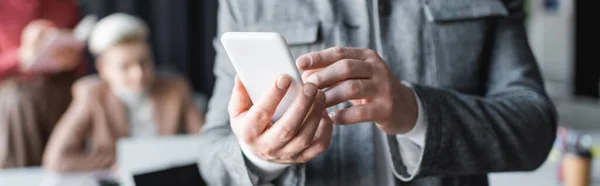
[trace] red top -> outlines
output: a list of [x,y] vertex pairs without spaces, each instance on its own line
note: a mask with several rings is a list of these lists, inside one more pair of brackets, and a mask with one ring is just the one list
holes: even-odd
[[61,28],[71,28],[75,26],[79,19],[79,11],[76,0],[0,0],[0,81],[8,77],[20,74],[18,62],[18,50],[20,45],[21,33],[25,26],[30,22],[37,19],[45,19],[52,22]]

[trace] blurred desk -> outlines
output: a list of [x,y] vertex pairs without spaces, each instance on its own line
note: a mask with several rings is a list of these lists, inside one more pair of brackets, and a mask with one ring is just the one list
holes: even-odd
[[117,180],[116,176],[107,171],[94,171],[78,173],[52,173],[44,171],[41,167],[31,167],[25,168],[4,170],[0,170],[0,185],[3,186],[95,186],[99,185],[97,181],[101,179],[108,180],[106,179]]
[[[557,170],[558,162],[547,161],[540,168],[535,171],[531,172],[522,172],[500,173],[496,173],[490,174],[489,179],[491,186],[532,186],[536,185],[543,186],[558,186],[562,185],[558,178]],[[596,159],[593,163],[592,180],[592,186],[600,186],[600,160]]]
[[[534,185],[547,186],[558,186],[562,185],[558,179],[557,166],[558,168],[558,157],[554,157],[551,155],[547,160],[541,167],[536,170],[532,172],[520,172],[498,173],[492,173],[489,178],[491,186],[503,186],[507,185],[514,186],[530,186]],[[600,157],[596,157],[593,162],[591,176],[592,182],[592,186],[600,186]],[[585,131],[592,136],[596,145],[600,145],[598,143],[600,139],[600,130],[589,130]],[[595,114],[600,116],[600,112]]]
[[36,167],[13,169],[0,170],[0,186],[97,186],[99,180],[119,180],[123,186],[133,186],[133,175],[150,173],[184,165],[195,164],[197,159],[202,153],[202,149],[197,147],[199,138],[193,134],[188,136],[174,136],[153,138],[137,139],[131,139],[125,138],[119,141],[117,146],[118,162],[120,170],[119,176],[115,173],[107,171],[96,171],[76,173],[53,173],[44,171],[41,167]]
[[32,167],[30,168],[24,168],[14,169],[0,170],[0,185],[5,186],[39,186],[42,181],[44,177],[44,170],[39,167]]

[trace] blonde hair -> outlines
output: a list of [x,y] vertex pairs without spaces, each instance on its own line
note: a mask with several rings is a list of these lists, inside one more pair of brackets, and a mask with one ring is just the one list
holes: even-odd
[[142,20],[134,16],[122,13],[114,13],[98,21],[94,27],[89,40],[88,46],[91,53],[97,56],[98,55],[110,47],[121,44],[136,41],[146,41],[149,34],[149,30],[147,24]]

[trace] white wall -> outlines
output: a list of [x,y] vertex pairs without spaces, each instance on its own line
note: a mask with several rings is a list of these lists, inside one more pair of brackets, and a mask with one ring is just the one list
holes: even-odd
[[548,92],[554,97],[571,97],[574,85],[573,83],[574,75],[574,33],[575,21],[573,0],[559,0],[559,6],[558,10],[554,12],[544,10],[543,4],[543,0],[530,0],[530,13],[528,19],[527,26],[529,41],[532,49],[540,65],[545,81]]

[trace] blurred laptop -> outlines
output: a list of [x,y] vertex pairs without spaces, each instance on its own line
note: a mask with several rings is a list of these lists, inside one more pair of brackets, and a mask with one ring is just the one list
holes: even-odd
[[205,185],[201,177],[196,163],[202,151],[198,146],[199,142],[198,136],[193,135],[176,136],[149,138],[124,138],[118,141],[117,146],[117,160],[122,177],[122,185],[129,186],[150,186],[159,185],[182,186],[200,186]]

